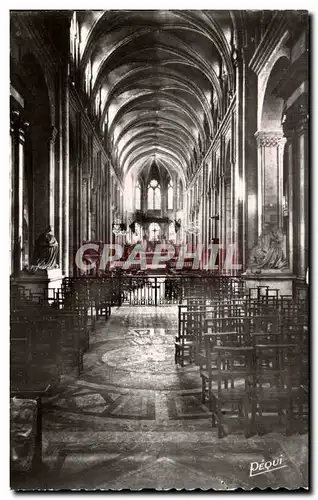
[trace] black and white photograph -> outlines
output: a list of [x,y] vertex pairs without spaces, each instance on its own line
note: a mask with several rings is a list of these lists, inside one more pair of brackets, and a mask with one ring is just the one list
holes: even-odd
[[8,201],[8,277],[10,328],[10,390],[8,410],[10,454],[7,458],[11,490],[126,492],[188,490],[213,491],[310,490],[310,320],[309,295],[312,278],[310,259],[310,118],[309,103],[312,15],[306,10],[238,10],[183,9],[103,10],[9,10],[9,94],[10,132],[6,121],[4,136],[9,145]]

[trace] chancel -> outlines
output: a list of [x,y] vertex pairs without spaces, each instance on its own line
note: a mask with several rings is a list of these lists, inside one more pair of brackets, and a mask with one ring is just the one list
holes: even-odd
[[[10,53],[10,377],[11,488],[16,489],[59,489],[74,490],[207,489],[308,488],[308,280],[309,270],[308,247],[308,59],[309,19],[306,11],[173,10],[48,10],[12,11]],[[262,464],[271,463],[271,470],[261,470]]]

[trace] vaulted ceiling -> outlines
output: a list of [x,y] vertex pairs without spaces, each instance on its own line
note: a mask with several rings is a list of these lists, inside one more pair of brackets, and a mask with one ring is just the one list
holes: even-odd
[[154,158],[165,167],[177,171],[185,182],[189,171],[200,155],[200,144],[212,137],[215,131],[211,114],[211,103],[221,108],[222,100],[222,78],[226,77],[230,88],[234,90],[234,77],[231,56],[234,28],[230,11],[156,11],[78,11],[81,40],[80,49],[80,68],[83,79],[87,73],[87,67],[91,68],[91,98],[100,108],[100,129],[106,129],[108,144],[113,160],[124,175],[133,169],[137,172],[152,162]]

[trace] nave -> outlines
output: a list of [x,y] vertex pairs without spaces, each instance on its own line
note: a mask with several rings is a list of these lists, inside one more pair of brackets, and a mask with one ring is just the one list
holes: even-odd
[[28,488],[197,488],[308,487],[309,324],[309,140],[310,107],[308,102],[310,27],[308,11],[170,10],[65,10],[11,11],[10,16],[10,150],[9,173],[10,237],[10,445],[11,488]]
[[[174,344],[177,331],[177,306],[155,308],[143,307],[131,308],[123,306],[115,309],[105,325],[104,318],[99,321],[90,342],[90,351],[84,355],[84,369],[79,377],[65,376],[54,395],[43,400],[43,453],[44,473],[27,480],[27,487],[63,489],[83,488],[96,489],[190,489],[196,488],[221,490],[283,487],[296,488],[306,485],[308,470],[307,458],[308,434],[285,436],[279,426],[273,427],[274,431],[262,436],[256,435],[246,440],[240,427],[220,441],[216,428],[211,428],[211,415],[207,407],[201,403],[201,384],[198,366],[193,365],[179,366],[174,362]],[[262,474],[249,478],[250,462],[271,460],[282,455],[289,466],[268,474]]]

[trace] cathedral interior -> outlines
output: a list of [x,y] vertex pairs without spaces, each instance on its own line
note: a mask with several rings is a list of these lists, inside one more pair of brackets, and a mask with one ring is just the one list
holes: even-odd
[[184,489],[223,490],[284,487],[294,489],[308,486],[308,288],[309,284],[308,137],[309,118],[308,103],[309,17],[306,11],[173,10],[31,11],[10,12],[10,437],[11,489],[101,489],[105,490]]

